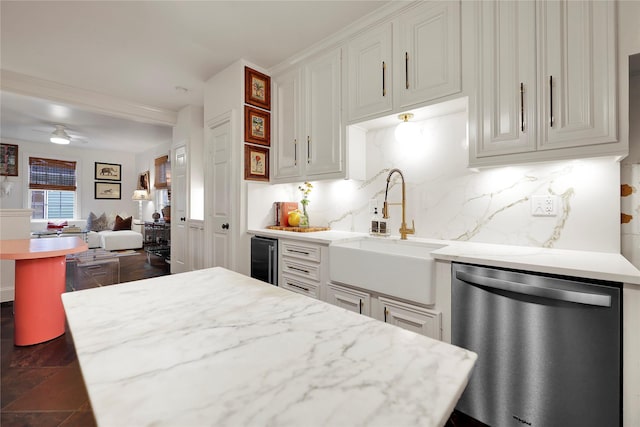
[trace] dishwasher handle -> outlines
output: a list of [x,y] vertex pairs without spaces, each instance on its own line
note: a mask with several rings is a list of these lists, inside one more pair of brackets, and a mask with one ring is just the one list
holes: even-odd
[[460,271],[456,271],[455,275],[457,279],[473,285],[503,290],[521,294],[547,298],[568,302],[604,307],[611,307],[611,296],[604,294],[579,292],[568,290],[546,287],[542,287],[488,277],[476,275]]

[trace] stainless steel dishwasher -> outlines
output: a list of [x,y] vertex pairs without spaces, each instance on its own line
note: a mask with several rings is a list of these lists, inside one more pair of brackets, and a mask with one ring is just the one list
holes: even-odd
[[478,359],[468,385],[456,409],[490,426],[564,426],[621,426],[622,284],[454,263],[452,267],[452,343],[478,353]]

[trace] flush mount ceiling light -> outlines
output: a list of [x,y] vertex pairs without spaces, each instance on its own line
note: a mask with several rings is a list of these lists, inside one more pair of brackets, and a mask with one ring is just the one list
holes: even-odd
[[414,140],[419,137],[419,129],[418,125],[414,122],[408,121],[415,116],[411,113],[398,114],[398,118],[402,121],[397,126],[395,130],[395,137],[397,141],[402,143],[406,142],[410,142]]
[[57,144],[69,144],[71,139],[69,135],[66,133],[64,125],[55,125],[56,128],[51,135],[50,140],[50,142]]

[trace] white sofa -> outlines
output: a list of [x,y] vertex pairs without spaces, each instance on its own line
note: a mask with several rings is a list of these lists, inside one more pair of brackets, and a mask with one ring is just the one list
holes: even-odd
[[[89,248],[101,248],[107,250],[115,250],[138,249],[143,247],[143,237],[141,231],[141,225],[133,223],[132,230],[120,230],[118,231],[106,230],[98,232],[92,231],[87,232],[87,241]],[[31,232],[40,231],[46,231],[49,220],[31,219]],[[57,220],[54,222],[67,221],[68,226],[76,226],[82,230],[85,230],[87,226],[87,220],[81,219],[74,219],[72,220]]]

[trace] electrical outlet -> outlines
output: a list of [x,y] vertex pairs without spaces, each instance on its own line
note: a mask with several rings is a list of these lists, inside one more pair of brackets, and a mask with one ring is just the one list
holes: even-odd
[[531,197],[531,216],[557,216],[558,203],[557,196],[548,196],[544,195],[540,196],[535,196],[535,195]]
[[[370,214],[374,214],[375,211],[378,206],[378,200],[376,199],[370,199],[369,202],[369,212]],[[378,209],[378,213],[380,213],[380,209]]]

